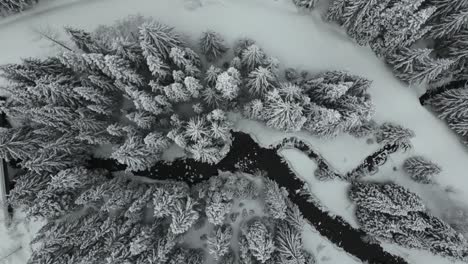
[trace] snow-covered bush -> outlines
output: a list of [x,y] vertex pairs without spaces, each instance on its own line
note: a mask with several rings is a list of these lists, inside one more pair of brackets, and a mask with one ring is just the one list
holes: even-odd
[[383,123],[376,132],[376,137],[377,143],[385,145],[395,145],[405,150],[413,148],[410,139],[416,136],[413,131],[402,126],[397,124],[389,123]]
[[414,156],[405,160],[403,164],[404,169],[414,181],[425,184],[432,183],[434,182],[434,177],[438,176],[442,170],[440,166],[421,156]]

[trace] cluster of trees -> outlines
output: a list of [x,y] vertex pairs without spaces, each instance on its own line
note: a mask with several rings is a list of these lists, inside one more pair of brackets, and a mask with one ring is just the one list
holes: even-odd
[[0,17],[9,15],[15,13],[21,12],[22,11],[37,3],[40,0],[0,0]]
[[[368,45],[380,56],[384,57],[393,69],[397,77],[404,81],[411,83],[424,83],[436,86],[451,80],[467,80],[466,67],[468,35],[466,34],[468,18],[468,0],[423,0],[411,1],[403,0],[399,1],[387,0],[382,1],[368,0],[333,0],[326,16],[329,21],[334,21],[345,28],[348,34],[360,45]],[[435,44],[421,48],[420,41],[424,41]]]
[[468,243],[464,237],[447,224],[438,218],[427,213],[424,205],[422,201],[418,196],[406,189],[393,183],[381,184],[366,182],[355,182],[350,189],[349,198],[357,203],[356,215],[359,223],[363,229],[371,235],[381,239],[393,242],[405,247],[429,250],[435,254],[446,256],[461,260],[467,260],[468,256]]
[[[200,58],[194,51],[186,46],[181,39],[170,27],[142,17],[132,17],[111,27],[101,27],[93,34],[77,29],[65,28],[75,47],[58,56],[45,59],[26,59],[20,64],[10,64],[2,66],[3,77],[11,82],[7,88],[11,96],[1,107],[8,117],[21,126],[1,134],[3,158],[16,159],[25,164],[35,159],[37,164],[49,160],[59,164],[70,155],[79,157],[76,148],[92,151],[93,147],[98,147],[109,144],[114,146],[112,157],[133,171],[146,169],[154,165],[162,152],[174,142],[178,143],[198,160],[216,162],[229,150],[231,125],[227,120],[224,112],[212,106],[202,98],[208,88],[205,81]],[[212,48],[217,42],[206,36],[213,33],[206,32],[201,41],[208,58],[212,56]],[[198,144],[185,143],[167,136],[170,130],[183,127],[177,137],[189,138]],[[64,149],[65,154],[59,155],[51,149],[49,156],[35,157],[46,150],[46,144]],[[38,144],[26,144],[27,141],[39,141]],[[25,144],[14,144],[21,139]],[[222,82],[215,79],[217,86]]]
[[302,129],[310,132],[315,135],[326,137],[331,137],[340,133],[350,133],[368,124],[375,112],[367,90],[371,82],[361,77],[338,71],[325,72],[312,77],[308,77],[292,69],[286,69],[286,82],[274,83],[279,79],[271,71],[267,74],[262,73],[262,66],[249,74],[252,79],[250,87],[255,92],[256,98],[245,105],[244,110],[245,115],[250,118],[265,121],[268,126],[285,131],[298,131]]
[[405,171],[414,181],[425,184],[429,184],[434,182],[434,177],[437,177],[442,171],[441,167],[428,159],[422,156],[414,156],[404,160],[403,167]]
[[[80,168],[64,170],[53,176],[45,183],[35,184],[37,192],[16,190],[9,199],[14,203],[24,205],[29,204],[28,214],[32,217],[45,217],[50,220],[38,233],[32,242],[35,246],[28,263],[177,263],[203,264],[208,253],[219,263],[285,263],[308,264],[314,263],[314,257],[303,249],[301,233],[304,223],[300,210],[287,199],[287,193],[274,182],[266,179],[251,179],[252,176],[239,173],[221,173],[208,181],[191,187],[182,182],[148,183],[139,182],[125,176],[110,178],[105,171]],[[263,201],[265,214],[261,217],[253,215],[243,215],[240,220],[231,218],[234,203],[254,199]],[[203,225],[209,225],[205,247],[184,244],[184,237],[190,234],[191,230],[199,229]],[[68,196],[56,197],[54,192],[65,192]],[[240,240],[233,236],[234,231],[240,229]],[[23,175],[32,181],[37,181],[35,175]]]
[[148,18],[138,16],[125,19],[112,26],[102,26],[92,33],[69,27],[65,28],[72,44],[60,44],[68,50],[57,56],[44,59],[24,59],[22,63],[1,65],[2,76],[11,83],[5,88],[10,94],[8,100],[1,105],[1,109],[18,127],[0,132],[0,152],[3,158],[18,161],[23,168],[34,170],[50,170],[46,163],[61,168],[80,164],[96,149],[110,144],[114,149],[110,157],[127,166],[129,171],[147,170],[159,160],[162,152],[174,143],[185,149],[190,156],[199,161],[215,163],[224,157],[230,149],[231,137],[229,132],[232,126],[226,115],[226,111],[244,109],[247,117],[266,121],[268,126],[287,131],[307,130],[320,136],[331,136],[341,132],[352,132],[368,123],[373,113],[373,106],[366,91],[370,84],[368,80],[343,72],[326,72],[310,78],[291,69],[286,70],[285,75],[280,77],[278,60],[268,55],[251,39],[240,39],[233,48],[234,57],[226,64],[221,61],[228,48],[220,35],[212,31],[204,32],[199,43],[200,50],[211,64],[202,63],[202,59],[172,28]]

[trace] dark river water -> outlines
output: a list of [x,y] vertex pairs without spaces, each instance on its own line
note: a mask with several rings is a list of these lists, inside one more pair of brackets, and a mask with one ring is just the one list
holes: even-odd
[[[361,230],[352,227],[340,217],[330,215],[315,204],[309,201],[311,197],[298,190],[303,190],[305,183],[299,179],[282,159],[275,149],[262,148],[247,134],[234,131],[233,136],[234,140],[230,151],[227,156],[216,165],[211,165],[199,162],[192,159],[180,159],[170,163],[160,162],[151,169],[134,174],[154,179],[168,179],[185,181],[189,184],[194,184],[204,181],[213,176],[218,174],[218,170],[229,171],[238,171],[240,163],[243,172],[252,173],[259,170],[267,172],[267,176],[288,190],[290,199],[298,205],[303,215],[319,233],[350,254],[363,261],[374,264],[399,264],[407,263],[404,259],[384,251],[380,245],[367,243],[362,238],[367,234]],[[90,161],[90,166],[105,168],[113,171],[126,169],[123,165],[117,165],[114,161],[94,159]]]

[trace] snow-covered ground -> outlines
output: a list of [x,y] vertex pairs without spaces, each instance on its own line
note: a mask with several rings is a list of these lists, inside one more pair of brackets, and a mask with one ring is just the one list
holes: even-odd
[[[108,24],[117,19],[136,13],[156,17],[161,21],[171,25],[194,41],[203,30],[212,29],[222,33],[230,43],[240,37],[252,37],[271,55],[277,57],[285,66],[305,69],[313,73],[326,70],[346,70],[373,80],[371,92],[376,108],[376,120],[380,122],[389,121],[398,123],[415,131],[414,149],[407,153],[394,155],[375,177],[376,181],[392,180],[402,184],[421,195],[433,213],[438,215],[454,201],[461,202],[468,201],[468,153],[447,126],[419,104],[417,90],[406,86],[397,80],[381,61],[367,48],[357,46],[336,27],[323,22],[318,11],[311,14],[299,13],[289,0],[91,0],[62,0],[51,2],[17,16],[0,21],[0,64],[18,62],[21,58],[33,56],[45,56],[56,52],[38,40],[32,29],[49,26],[58,27],[68,25],[92,30],[97,24]],[[282,154],[292,163],[294,167],[308,182],[314,192],[331,212],[342,216],[352,224],[356,224],[352,214],[352,206],[346,198],[347,183],[336,181],[321,183],[313,179],[314,162],[293,151],[286,151]],[[327,160],[341,172],[347,171],[359,164],[363,158],[378,148],[377,144],[367,144],[365,139],[357,140],[348,136],[341,136],[332,140],[322,140],[303,133],[295,134],[313,145]],[[423,186],[410,182],[400,169],[403,158],[412,154],[421,154],[440,164],[444,170],[437,181],[439,186]],[[273,131],[251,121],[242,120],[236,123],[238,129],[253,134],[262,143],[267,145],[285,137],[284,133]],[[410,263],[448,263],[425,252],[427,256],[422,262],[417,252],[405,252]],[[4,230],[0,230],[0,254],[8,253],[9,248],[15,245]],[[348,257],[335,263],[356,263]],[[20,264],[25,262],[16,260],[10,263]],[[453,192],[443,191],[450,186]],[[317,234],[314,239],[322,239]],[[319,263],[329,262],[319,259]],[[21,249],[27,254],[27,249]]]

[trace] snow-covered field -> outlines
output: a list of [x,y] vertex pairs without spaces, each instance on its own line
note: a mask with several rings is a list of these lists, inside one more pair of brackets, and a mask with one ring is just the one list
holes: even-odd
[[[229,43],[240,37],[252,37],[270,54],[278,58],[284,66],[301,68],[313,73],[326,70],[346,70],[374,81],[370,90],[376,107],[376,122],[390,121],[398,123],[415,131],[417,137],[412,140],[415,149],[394,155],[374,178],[380,181],[391,180],[403,185],[422,196],[430,210],[438,216],[454,202],[468,202],[468,153],[447,126],[419,104],[417,90],[403,85],[369,49],[357,46],[333,25],[327,24],[321,20],[320,11],[327,3],[322,0],[320,9],[311,14],[299,13],[289,0],[95,0],[62,0],[55,2],[46,2],[34,10],[0,21],[0,64],[18,62],[21,58],[33,56],[46,56],[56,51],[38,40],[33,28],[73,26],[92,30],[97,24],[108,24],[117,19],[136,13],[156,17],[161,21],[171,25],[193,41],[203,30],[212,29],[222,33]],[[354,226],[353,207],[346,197],[348,183],[336,181],[319,182],[313,178],[314,162],[296,151],[284,151],[283,155],[290,161],[294,168],[310,185],[312,191],[332,213],[342,216]],[[346,172],[359,164],[363,158],[379,148],[376,144],[367,144],[365,139],[357,140],[349,136],[340,136],[332,140],[322,140],[303,133],[295,133],[301,138],[312,144],[327,160],[341,172]],[[422,186],[410,181],[401,171],[402,159],[413,154],[421,154],[440,164],[443,171],[437,180],[438,186]],[[319,245],[325,245],[325,249],[318,253],[318,263],[359,263],[344,252],[340,252],[317,234],[309,231],[311,239],[305,242],[315,254]],[[253,121],[239,120],[236,125],[239,130],[251,133],[264,145],[273,143],[288,135],[266,128]],[[410,263],[450,263],[426,252],[402,250],[390,245],[389,249],[405,256]],[[8,232],[2,227],[0,231],[0,258],[15,249],[17,234],[27,233],[24,228],[19,232]],[[28,253],[27,243],[23,243],[23,248],[6,261],[18,264],[24,263]],[[448,186],[454,191],[446,192]],[[331,255],[331,259],[321,257]],[[26,234],[21,241],[30,236]]]

